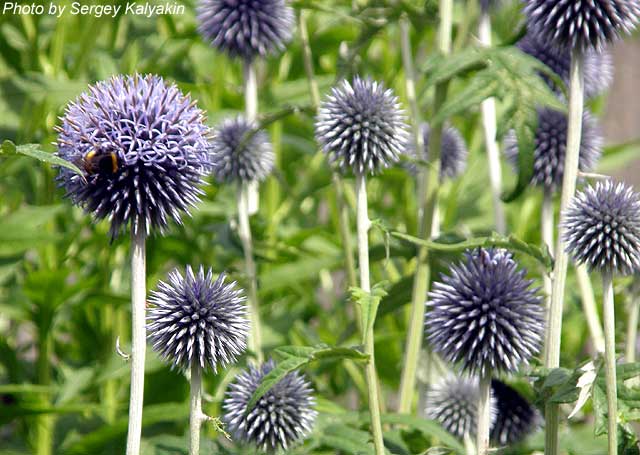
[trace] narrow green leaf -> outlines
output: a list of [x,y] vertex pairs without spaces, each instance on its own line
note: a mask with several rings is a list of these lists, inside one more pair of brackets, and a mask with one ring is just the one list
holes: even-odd
[[6,140],[2,143],[2,153],[13,154],[18,153],[51,164],[51,165],[64,167],[80,175],[84,173],[76,165],[53,154],[42,150],[39,144],[28,144],[16,146],[13,142]]
[[372,289],[370,293],[358,288],[351,288],[350,290],[353,301],[361,307],[361,311],[363,334],[363,345],[364,343],[364,337],[368,330],[373,328],[381,299],[387,294],[384,287],[387,283],[377,283]]
[[421,418],[416,416],[401,414],[386,414],[381,417],[383,423],[399,425],[403,425],[419,431],[428,436],[435,438],[448,447],[452,449],[457,453],[462,455],[466,453],[464,445],[448,432],[443,429],[441,425],[434,421]]

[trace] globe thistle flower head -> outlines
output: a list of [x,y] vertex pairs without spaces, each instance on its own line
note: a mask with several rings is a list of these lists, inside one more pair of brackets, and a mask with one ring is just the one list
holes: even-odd
[[514,372],[540,349],[544,328],[544,312],[538,290],[531,287],[533,281],[525,279],[526,271],[520,268],[510,252],[503,249],[479,249],[465,252],[465,261],[450,266],[449,274],[442,276],[440,281],[434,283],[427,305],[430,310],[426,318],[426,334],[431,347],[447,361],[461,366],[463,370],[473,375],[486,376],[494,372]]
[[[442,132],[441,157],[440,178],[455,178],[464,172],[468,153],[466,145],[458,129],[452,126],[445,126]],[[413,140],[407,150],[407,155],[427,162],[429,157],[430,125],[426,122],[421,125],[421,130],[423,138],[423,153],[421,157],[416,157],[416,148]],[[409,165],[409,170],[413,173],[417,173],[417,166],[413,163]]]
[[253,394],[263,379],[275,366],[272,359],[259,366],[251,366],[239,375],[227,390],[223,405],[223,420],[234,439],[253,445],[265,452],[274,452],[280,449],[286,450],[294,444],[303,440],[311,432],[317,413],[313,408],[315,404],[310,384],[302,374],[296,371],[289,373],[263,395],[252,409],[246,408]]
[[540,412],[512,387],[497,379],[493,379],[491,383],[491,392],[495,402],[496,408],[496,418],[491,427],[491,439],[497,444],[501,446],[510,446],[519,443],[538,428],[542,420]]
[[210,268],[206,273],[202,265],[196,274],[188,265],[184,276],[176,269],[169,273],[168,282],[160,281],[156,289],[151,292],[149,301],[153,306],[149,309],[147,317],[147,328],[149,340],[155,350],[175,367],[187,369],[194,363],[204,369],[209,368],[216,372],[219,365],[223,367],[236,361],[237,357],[245,351],[249,324],[246,314],[245,297],[242,290],[237,288],[235,282],[225,284],[225,274],[220,274],[215,281]]
[[[568,124],[567,115],[562,112],[546,108],[538,109],[538,123],[535,135],[535,142],[533,172],[531,184],[541,186],[553,192],[562,185],[566,152]],[[601,155],[603,139],[601,132],[596,120],[587,110],[583,113],[582,132],[579,156],[579,169],[584,172],[594,169]],[[516,170],[519,166],[518,145],[515,133],[511,132],[505,137],[505,155]]]
[[[565,85],[569,85],[571,60],[570,50],[550,46],[534,33],[528,32],[516,45],[521,51],[537,59],[546,65],[561,78]],[[600,51],[593,49],[587,49],[584,54],[584,91],[585,97],[590,98],[596,97],[608,89],[613,80],[613,60],[609,51],[605,50]],[[541,76],[553,91],[560,95],[562,91],[551,78],[540,72]]]
[[264,57],[284,49],[285,45],[291,38],[294,25],[294,16],[293,9],[286,4],[285,0],[201,0],[197,8],[198,30],[205,40],[222,52],[226,53],[232,57],[240,57],[250,61],[257,56]]
[[616,41],[623,34],[629,34],[636,26],[640,17],[640,5],[637,0],[527,0],[524,9],[527,18],[529,27],[540,34],[542,40],[548,42],[561,49],[584,51],[591,49],[601,50],[609,43]]
[[563,235],[567,252],[571,254],[576,262],[587,265],[590,269],[598,269],[604,272],[628,275],[640,269],[640,195],[631,188],[622,183],[614,183],[608,180],[596,183],[595,187],[589,186],[575,196],[565,212],[563,219]]
[[211,144],[211,156],[213,171],[216,180],[229,183],[235,181],[262,181],[271,173],[275,160],[272,145],[265,130],[257,130],[257,125],[240,116],[235,118],[225,120],[215,131]]
[[[479,386],[477,378],[450,375],[429,389],[426,395],[426,417],[439,423],[446,431],[460,439],[464,439],[465,435],[474,437],[477,429]],[[495,421],[495,401],[492,396],[490,401],[491,421]]]
[[409,139],[404,115],[397,98],[390,89],[386,89],[383,84],[356,76],[351,84],[345,79],[336,87],[332,88],[331,93],[320,107],[315,126],[316,139],[331,162],[336,162],[343,169],[351,168],[355,173],[375,172],[397,161],[400,155],[406,148]]
[[165,83],[159,76],[118,76],[92,86],[75,101],[69,104],[58,128],[57,151],[58,156],[79,166],[85,172],[82,176],[63,167],[59,168],[58,181],[65,190],[67,197],[98,219],[108,218],[111,223],[111,237],[115,237],[129,225],[136,231],[141,229],[148,234],[152,227],[165,230],[169,219],[181,223],[181,211],[186,211],[197,203],[203,192],[198,188],[210,166],[207,141],[208,130],[202,111],[174,85]]

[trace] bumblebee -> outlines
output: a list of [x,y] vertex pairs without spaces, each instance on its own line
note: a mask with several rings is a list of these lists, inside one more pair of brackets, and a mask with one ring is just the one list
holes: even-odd
[[88,175],[100,174],[104,175],[115,174],[119,168],[119,161],[118,156],[114,151],[102,150],[97,148],[93,148],[82,157],[82,167]]

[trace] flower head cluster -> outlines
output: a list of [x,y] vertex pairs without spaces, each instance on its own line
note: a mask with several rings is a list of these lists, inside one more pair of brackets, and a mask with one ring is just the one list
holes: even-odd
[[197,8],[198,28],[201,35],[215,47],[233,57],[241,57],[250,61],[257,56],[264,56],[284,49],[285,43],[291,39],[294,22],[294,16],[293,9],[282,0],[201,0]]
[[603,49],[605,45],[618,39],[621,35],[630,33],[635,27],[640,19],[640,3],[636,0],[526,0],[524,11],[527,16],[529,26],[534,32],[539,34],[542,40],[550,43],[561,49],[586,51],[588,49]]
[[298,372],[289,373],[262,396],[252,409],[248,409],[249,401],[263,379],[276,365],[270,360],[258,367],[251,366],[237,377],[229,387],[222,406],[224,411],[223,420],[234,438],[253,445],[266,452],[272,452],[281,448],[286,450],[292,445],[302,440],[311,432],[317,412],[313,408],[315,404],[311,386],[304,376]]
[[181,223],[181,213],[197,203],[202,192],[199,187],[210,165],[207,139],[208,131],[202,111],[173,84],[168,84],[158,76],[118,76],[92,86],[74,102],[68,105],[58,132],[57,147],[59,156],[80,166],[84,171],[84,175],[77,174],[63,167],[59,169],[58,179],[69,198],[99,219],[108,218],[111,222],[111,236],[115,237],[130,224],[133,230],[149,233],[152,226],[162,230],[167,226],[169,218]]
[[[569,84],[571,57],[570,50],[550,46],[534,33],[528,32],[516,45],[521,51],[541,61],[560,77],[565,84]],[[597,96],[608,89],[613,80],[613,60],[611,54],[607,50],[599,51],[589,48],[584,55],[584,93],[587,98],[592,98]],[[547,74],[540,73],[552,90],[559,94],[561,90]]]
[[[468,153],[466,145],[458,129],[452,126],[445,126],[442,132],[441,155],[440,178],[455,178],[464,172]],[[419,157],[416,156],[415,143],[411,142],[406,155],[425,161],[429,160],[429,146],[431,134],[430,125],[426,122],[421,125],[421,129],[423,138],[423,154]],[[414,164],[410,164],[409,168],[412,172],[416,172],[418,167]]]
[[491,427],[491,439],[501,446],[509,446],[521,442],[537,428],[541,422],[542,418],[538,410],[534,407],[515,389],[500,380],[493,379],[491,383],[491,393],[495,401],[496,409],[496,418]]
[[243,292],[235,287],[236,283],[225,284],[225,274],[221,274],[214,282],[211,268],[206,273],[201,265],[196,275],[188,265],[184,276],[176,269],[169,274],[167,282],[160,281],[156,290],[152,291],[149,300],[153,306],[149,309],[147,319],[148,338],[153,348],[176,367],[187,369],[195,362],[202,368],[210,368],[216,372],[218,366],[223,366],[235,362],[237,357],[245,351],[249,324],[246,314],[245,299]]
[[[564,173],[564,164],[566,151],[568,124],[567,117],[565,113],[547,108],[538,109],[538,123],[535,135],[535,142],[533,172],[531,184],[543,186],[552,191],[561,186]],[[584,172],[594,169],[601,155],[603,141],[600,129],[595,118],[586,110],[583,114],[582,132],[579,156],[579,169]],[[514,133],[510,131],[505,140],[505,154],[514,167],[518,169],[518,143]]]
[[246,181],[262,181],[269,175],[273,168],[275,159],[271,143],[265,130],[257,130],[257,125],[240,117],[225,120],[215,131],[211,145],[211,157],[214,177],[221,182]]
[[595,187],[590,186],[576,195],[565,212],[563,219],[563,233],[567,251],[572,255],[576,262],[610,273],[617,272],[627,275],[640,270],[640,195],[631,188],[622,183],[615,183],[608,181],[598,182]]
[[386,89],[383,85],[370,79],[362,79],[356,75],[352,83],[345,80],[332,90],[330,94],[320,107],[315,128],[316,138],[322,149],[329,156],[330,162],[336,162],[343,168],[351,168],[356,173],[375,172],[398,160],[400,155],[406,148],[408,141],[407,127],[404,114],[399,105],[397,98],[390,89]]
[[521,269],[508,251],[501,249],[480,249],[465,253],[465,261],[450,267],[449,275],[443,275],[441,281],[435,282],[427,303],[430,310],[426,319],[426,331],[428,340],[432,348],[449,362],[460,364],[464,370],[474,375],[487,376],[493,371],[515,372],[522,363],[526,363],[539,350],[544,330],[544,312],[537,289],[531,289],[532,281],[525,279],[526,271]]

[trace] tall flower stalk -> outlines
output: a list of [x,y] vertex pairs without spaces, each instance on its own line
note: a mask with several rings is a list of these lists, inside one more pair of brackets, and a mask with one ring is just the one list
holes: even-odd
[[[405,354],[401,377],[399,406],[397,410],[402,413],[410,413],[413,402],[416,382],[416,375],[423,335],[423,328],[425,309],[424,302],[429,286],[430,274],[428,262],[428,248],[420,246],[416,256],[417,261],[413,285],[409,328],[405,345]],[[434,125],[429,139],[429,165],[421,167],[418,174],[417,194],[418,206],[418,237],[424,239],[429,238],[434,230],[434,222],[440,183],[441,154],[443,130],[442,125]],[[448,55],[451,50],[451,38],[453,7],[453,0],[440,0],[439,5],[440,22],[438,34],[438,50],[443,55]],[[447,95],[448,82],[436,84],[435,91],[434,112],[437,112],[444,103]],[[409,77],[413,78],[413,64],[405,61],[405,73],[409,64]]]

